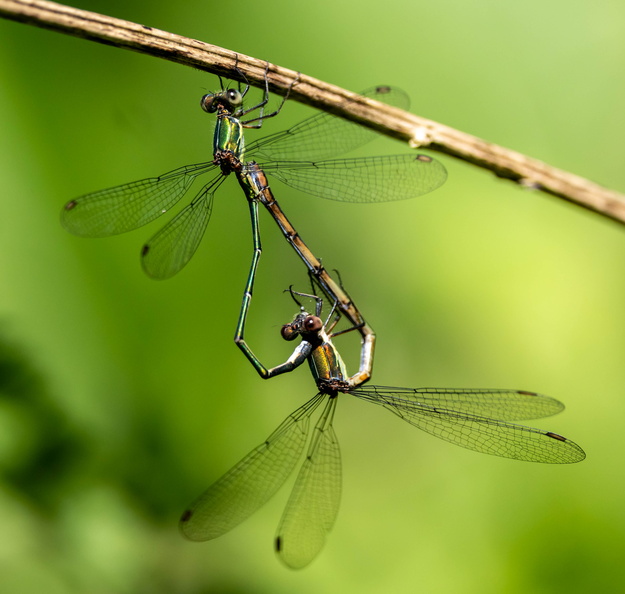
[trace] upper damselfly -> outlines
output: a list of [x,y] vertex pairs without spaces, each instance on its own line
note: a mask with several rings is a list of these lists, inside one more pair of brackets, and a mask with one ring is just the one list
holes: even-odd
[[[376,138],[376,133],[369,129],[325,113],[312,116],[289,129],[246,144],[243,128],[259,128],[263,121],[278,114],[282,106],[270,114],[261,113],[269,97],[267,85],[263,101],[250,109],[243,109],[243,99],[249,87],[244,90],[226,89],[203,97],[200,104],[206,112],[216,114],[217,121],[213,139],[213,160],[179,168],[162,175],[99,191],[73,199],[64,206],[61,217],[64,227],[74,234],[87,237],[104,237],[131,231],[163,215],[179,201],[199,175],[219,171],[204,185],[189,205],[150,239],[142,248],[141,259],[145,272],[153,278],[164,279],[173,276],[187,264],[199,245],[208,224],[215,192],[231,172],[235,174],[250,199],[261,200],[259,186],[264,185],[255,178],[260,169],[292,187],[317,197],[348,202],[381,202],[411,198],[430,192],[444,183],[447,174],[442,164],[428,156],[411,154],[352,159],[326,160],[331,156],[348,152]],[[363,92],[364,96],[405,109],[410,101],[404,91],[388,86],[379,86]],[[240,119],[258,108],[261,112],[256,118]]]
[[[510,422],[551,416],[563,410],[563,404],[553,398],[522,390],[421,388],[417,389],[358,384],[357,376],[348,377],[343,361],[332,341],[332,331],[338,319],[333,308],[325,323],[321,319],[321,299],[315,296],[295,293],[316,300],[315,315],[308,314],[302,306],[294,321],[282,327],[282,338],[293,340],[299,336],[303,339],[287,362],[266,371],[268,377],[287,372],[308,361],[319,392],[314,397],[287,417],[269,437],[214,483],[181,515],[180,528],[184,535],[195,542],[217,538],[242,522],[272,497],[295,468],[308,444],[308,448],[275,536],[275,549],[280,559],[289,567],[302,568],[312,561],[321,550],[338,514],[341,489],[341,464],[339,447],[333,424],[337,400],[346,394],[383,406],[407,422],[439,438],[474,451],[525,461],[562,464],[580,462],[586,455],[577,444],[558,434]],[[309,441],[312,414],[323,402],[324,406]]]

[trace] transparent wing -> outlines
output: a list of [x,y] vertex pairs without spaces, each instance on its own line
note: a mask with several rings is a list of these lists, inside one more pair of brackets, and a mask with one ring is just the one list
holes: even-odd
[[229,531],[251,515],[270,499],[284,482],[295,466],[305,446],[310,426],[309,422],[310,416],[324,398],[323,394],[318,394],[289,416],[265,441],[252,451],[210,487],[182,514],[179,525],[182,533],[191,540],[202,541],[215,538]]
[[[287,130],[263,138],[248,145],[247,152],[257,160],[271,161],[276,160],[322,160],[351,151],[379,136],[375,131],[350,121],[325,113],[319,113],[304,120]],[[374,99],[391,106],[408,109],[410,101],[408,95],[400,89],[387,86],[378,86],[362,92],[361,95]]]
[[289,186],[315,196],[338,201],[367,203],[401,200],[416,197],[432,191],[441,186],[447,178],[446,170],[441,163],[425,155],[407,154],[342,160],[321,161],[313,163],[299,162],[285,162],[261,165],[262,169]]
[[141,259],[144,271],[154,279],[165,279],[174,275],[184,267],[195,253],[202,239],[210,219],[214,194],[226,177],[220,176],[204,187],[192,202],[188,205],[151,238],[142,248]]
[[420,404],[433,408],[440,408],[507,421],[515,421],[548,417],[563,411],[565,406],[554,398],[527,391],[496,389],[469,389],[423,388],[415,389],[384,386],[363,386],[359,390],[373,393],[371,399],[375,401],[375,395],[379,393],[380,399],[384,399],[387,395],[392,395],[394,403],[400,406],[404,401],[408,407]]
[[339,446],[332,424],[337,397],[330,397],[315,428],[307,456],[299,473],[277,531],[275,542],[276,551],[281,560],[290,568],[301,568],[309,564],[323,548],[326,536],[334,525],[339,508],[341,488],[341,464]]
[[577,444],[557,434],[505,421],[513,419],[524,419],[548,416],[563,410],[563,405],[555,399],[528,392],[500,390],[424,389],[414,389],[374,386],[363,386],[348,392],[358,397],[383,406],[409,423],[435,436],[465,448],[481,452],[519,460],[549,463],[574,463],[585,459],[585,453]]
[[68,202],[64,207],[61,214],[62,225],[73,234],[86,237],[105,237],[130,231],[146,224],[163,214],[181,199],[197,176],[216,167],[211,163],[203,163],[179,168],[158,177],[145,179],[84,195]]

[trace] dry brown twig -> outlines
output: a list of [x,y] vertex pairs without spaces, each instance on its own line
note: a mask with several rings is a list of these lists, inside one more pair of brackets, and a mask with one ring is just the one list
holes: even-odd
[[[553,167],[524,155],[435,122],[377,102],[307,76],[278,66],[270,65],[267,74],[271,91],[284,95],[297,76],[297,81],[290,93],[290,98],[354,121],[409,144],[444,153],[488,170],[500,177],[510,179],[526,187],[545,192],[596,212],[616,221],[625,223],[625,195],[600,186],[586,179]],[[263,88],[265,82],[266,62],[209,44],[142,25],[50,2],[35,0],[0,0],[0,16],[13,20],[122,48],[129,49],[230,78],[237,78],[235,67],[244,74],[250,84]]]

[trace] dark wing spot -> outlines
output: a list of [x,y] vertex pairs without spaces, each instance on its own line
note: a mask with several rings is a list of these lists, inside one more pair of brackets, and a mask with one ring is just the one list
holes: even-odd
[[550,432],[547,432],[546,434],[547,436],[560,441],[565,442],[567,441],[567,439],[561,435]]
[[276,552],[280,552],[282,549],[282,541],[280,536],[277,536],[275,540],[275,548]]
[[532,396],[538,396],[538,394],[533,392],[520,390],[516,393],[523,395]]
[[141,254],[144,258],[148,253],[150,249],[150,245],[146,244],[142,247]]
[[73,209],[77,206],[77,202],[74,200],[72,200],[67,203],[64,208],[68,211]]
[[379,86],[377,87],[376,88],[376,93],[379,94],[386,94],[390,92],[391,91],[391,87],[387,86]]
[[424,162],[432,162],[432,158],[426,155],[419,154],[418,156],[417,154],[416,160]]
[[186,522],[190,520],[193,515],[193,511],[189,509],[187,510],[185,510],[181,516],[180,521],[181,522]]

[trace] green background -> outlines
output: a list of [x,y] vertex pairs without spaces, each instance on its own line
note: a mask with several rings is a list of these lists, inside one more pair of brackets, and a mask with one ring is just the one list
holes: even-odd
[[[215,542],[187,543],[177,532],[178,515],[205,487],[266,437],[287,415],[316,391],[306,369],[263,383],[231,342],[251,253],[247,206],[233,180],[218,193],[208,233],[190,265],[172,281],[153,282],[140,271],[138,249],[162,223],[113,239],[85,240],[68,235],[57,222],[61,205],[77,195],[209,159],[212,122],[199,108],[199,97],[219,86],[216,77],[153,58],[3,20],[0,24],[0,463],[0,588],[3,592],[90,593],[304,593],[323,592],[524,593],[616,591],[625,583],[625,433],[625,233],[623,227],[562,201],[519,188],[465,164],[440,156],[450,174],[445,187],[427,196],[398,204],[350,205],[317,200],[274,185],[281,204],[326,267],[340,269],[344,283],[379,336],[374,382],[382,385],[515,388],[539,391],[565,401],[567,412],[535,424],[576,440],[589,456],[572,467],[529,464],[475,454],[425,435],[379,408],[346,397],[339,405],[334,424],[342,447],[344,487],[339,518],[321,555],[304,571],[285,570],[272,551],[272,537],[289,492],[285,489],[251,519]],[[356,91],[378,84],[400,85],[411,95],[415,112],[620,190],[625,188],[622,141],[625,134],[625,4],[612,1],[476,1],[294,2],[290,0],[204,2],[81,2],[80,7],[186,35],[279,64]],[[277,331],[296,312],[284,289],[291,284],[306,288],[306,273],[268,216],[262,211],[263,257],[252,310],[248,341],[267,365],[283,362],[290,350]],[[291,102],[260,134],[274,132],[314,112]],[[383,138],[366,149],[371,154],[406,150]],[[353,369],[357,356],[357,340],[341,341]]]

